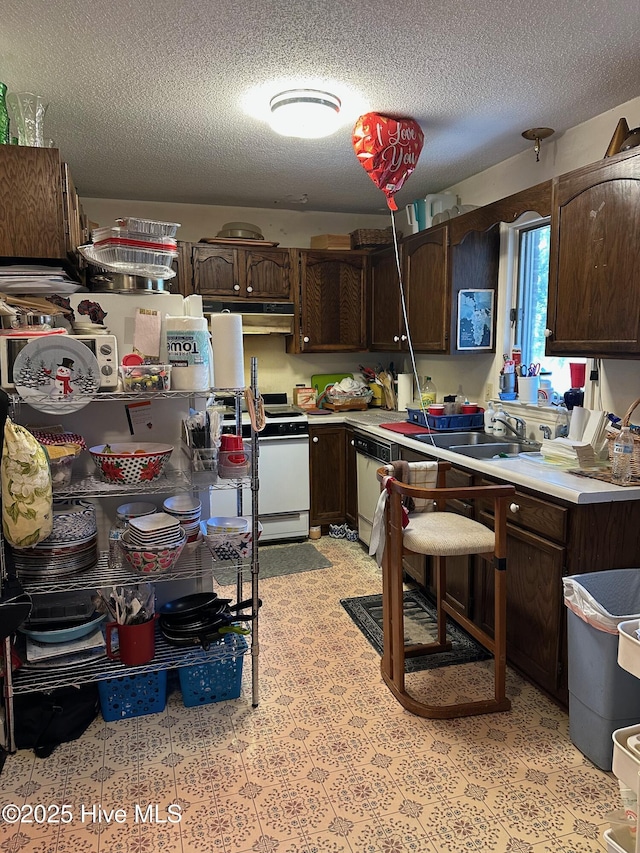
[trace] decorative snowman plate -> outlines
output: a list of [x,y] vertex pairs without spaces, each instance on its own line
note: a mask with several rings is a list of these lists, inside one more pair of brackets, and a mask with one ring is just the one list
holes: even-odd
[[64,414],[76,411],[88,404],[100,388],[99,366],[96,358],[86,345],[72,338],[61,335],[50,335],[31,340],[17,355],[14,365],[14,383],[19,396],[33,408],[42,412],[54,414]]

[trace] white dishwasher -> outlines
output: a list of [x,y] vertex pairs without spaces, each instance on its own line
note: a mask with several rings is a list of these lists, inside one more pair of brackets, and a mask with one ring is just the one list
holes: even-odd
[[368,546],[370,542],[374,514],[380,492],[380,485],[376,475],[377,469],[383,465],[399,459],[399,447],[396,443],[355,431],[354,444],[356,452],[358,520],[358,538]]

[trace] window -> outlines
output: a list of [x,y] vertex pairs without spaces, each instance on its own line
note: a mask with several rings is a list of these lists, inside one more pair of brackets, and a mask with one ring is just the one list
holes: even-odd
[[539,363],[543,371],[551,373],[552,387],[561,394],[571,387],[569,361],[585,361],[581,359],[562,357],[550,357],[545,355],[547,316],[550,226],[547,222],[523,226],[517,229],[517,255],[512,320],[512,345],[521,347],[523,364]]

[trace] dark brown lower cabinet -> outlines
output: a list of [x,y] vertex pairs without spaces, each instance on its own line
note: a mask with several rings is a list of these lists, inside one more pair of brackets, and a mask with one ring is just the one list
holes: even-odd
[[346,492],[346,471],[345,426],[311,426],[309,430],[310,444],[310,482],[311,486],[310,505],[310,526],[321,526],[325,528],[330,524],[340,524],[345,522]]
[[[507,660],[547,692],[564,703],[569,701],[562,679],[566,665],[560,651],[565,622],[562,577],[566,574],[567,547],[572,509],[534,495],[517,491],[508,509],[507,523]],[[481,559],[475,558],[475,576],[478,598],[474,620],[489,633],[493,630],[493,567]],[[481,501],[477,509],[477,519],[492,527],[491,504]],[[489,485],[491,481],[480,479],[481,485]]]
[[[560,668],[559,648],[564,605],[562,579],[565,564],[566,548],[512,524],[507,524],[507,654],[509,662],[528,675],[540,686],[553,695],[558,695]],[[481,577],[477,622],[486,630],[493,631],[493,567],[479,557],[476,568]],[[480,513],[479,520],[492,527],[492,518],[486,513]]]

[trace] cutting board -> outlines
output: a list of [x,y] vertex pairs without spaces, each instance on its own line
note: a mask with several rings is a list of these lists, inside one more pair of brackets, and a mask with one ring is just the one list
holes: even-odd
[[431,431],[427,428],[414,423],[402,422],[392,422],[379,424],[380,428],[385,429],[405,435],[424,434]]
[[311,376],[311,386],[317,389],[319,395],[326,389],[327,385],[332,385],[337,383],[346,378],[353,378],[353,373],[336,373],[334,374],[315,374]]

